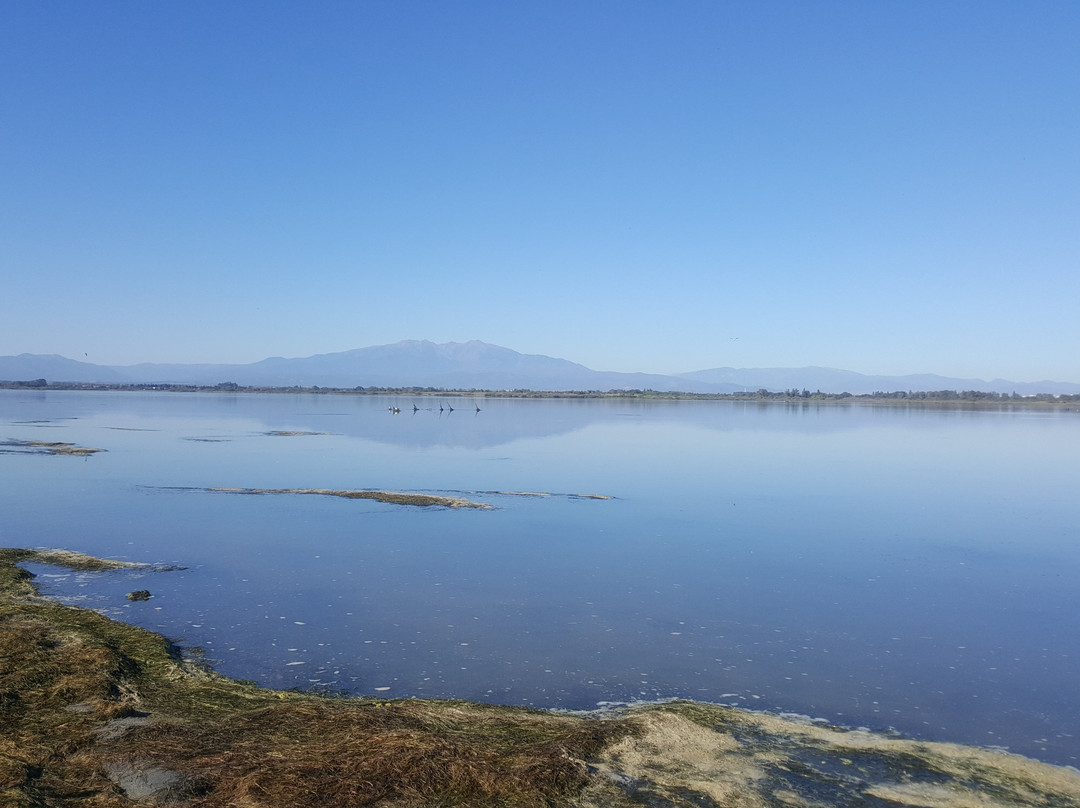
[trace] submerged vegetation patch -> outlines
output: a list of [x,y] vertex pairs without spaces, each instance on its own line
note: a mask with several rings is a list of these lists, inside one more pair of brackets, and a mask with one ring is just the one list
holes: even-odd
[[284,437],[309,436],[327,436],[335,434],[330,432],[308,431],[280,430],[274,430],[262,433],[267,436]]
[[[168,490],[246,495],[316,495],[338,497],[348,499],[366,499],[392,504],[428,507],[466,508],[490,510],[495,506],[461,497],[417,492],[399,492],[369,489],[284,488],[200,487],[181,487],[163,486],[157,490]],[[615,498],[609,495],[514,491],[455,491],[455,493],[541,498],[556,498],[574,500],[610,500]]]
[[559,494],[548,492],[506,491],[481,491],[477,493],[493,495],[548,498],[553,497],[572,499],[582,499],[605,500],[613,499],[611,495],[588,494]]
[[0,453],[19,453],[87,456],[92,454],[107,451],[99,448],[82,447],[72,443],[61,442],[18,440],[0,441]]
[[396,492],[369,490],[308,489],[304,488],[267,489],[211,487],[203,490],[214,492],[254,495],[294,494],[318,495],[339,497],[349,499],[368,499],[390,504],[407,505],[427,507],[434,506],[457,508],[491,509],[491,505],[461,498],[419,493]]
[[1080,773],[997,751],[910,740],[708,704],[670,702],[584,715],[452,701],[335,698],[294,691],[280,692],[229,679],[182,659],[176,648],[158,634],[114,621],[96,612],[41,599],[21,561],[54,564],[85,570],[144,566],[67,552],[0,548],[0,805],[115,808],[142,805],[257,808],[375,806],[521,806],[790,808],[794,806],[926,806],[933,808],[1080,808]]

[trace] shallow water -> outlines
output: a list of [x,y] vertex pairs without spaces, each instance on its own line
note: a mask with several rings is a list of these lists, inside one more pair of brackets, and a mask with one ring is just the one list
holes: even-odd
[[[35,565],[44,589],[202,649],[220,672],[278,687],[315,687],[389,696],[447,696],[544,707],[591,708],[603,702],[679,697],[808,714],[846,725],[895,730],[915,737],[1002,746],[1052,763],[1080,764],[1080,513],[1076,449],[1080,444],[1080,413],[925,409],[862,406],[582,400],[381,398],[362,396],[0,391],[0,439],[65,441],[108,450],[88,458],[0,452],[0,543],[10,546],[58,546],[115,558],[185,565],[186,571],[82,575]],[[491,504],[495,510],[422,508],[310,495],[240,495],[206,491],[209,487],[371,489],[448,494]],[[154,598],[129,604],[124,593],[145,587]]]

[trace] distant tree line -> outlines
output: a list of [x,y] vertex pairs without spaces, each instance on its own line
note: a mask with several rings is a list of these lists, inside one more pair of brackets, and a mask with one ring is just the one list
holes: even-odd
[[300,393],[411,396],[488,396],[510,398],[635,398],[677,400],[708,400],[818,402],[848,401],[852,402],[971,403],[1011,405],[1080,403],[1080,394],[1039,394],[1022,396],[1014,392],[1009,394],[971,390],[907,391],[880,391],[869,394],[811,392],[807,389],[790,388],[780,391],[759,390],[730,393],[696,393],[642,389],[580,390],[576,391],[540,391],[522,388],[501,390],[470,388],[466,389],[425,386],[359,386],[348,388],[312,386],[246,386],[230,381],[209,385],[166,383],[107,383],[49,382],[45,379],[14,381],[0,381],[0,389],[30,389],[197,392],[280,393]]
[[45,388],[48,384],[45,378],[40,379],[8,382],[5,386],[11,385],[9,386],[16,388]]

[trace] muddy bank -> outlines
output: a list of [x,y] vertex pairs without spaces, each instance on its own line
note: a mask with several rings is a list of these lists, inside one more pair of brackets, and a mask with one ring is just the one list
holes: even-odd
[[687,702],[656,704],[590,715],[575,715],[461,702],[338,698],[272,690],[225,678],[185,661],[161,635],[113,621],[97,613],[37,598],[31,575],[15,564],[32,561],[90,570],[129,566],[68,552],[0,549],[0,804],[16,806],[122,806],[167,804],[182,806],[502,806],[713,806],[760,808],[771,806],[928,806],[932,808],[1080,808],[1080,773],[1001,752],[845,730],[810,721]]

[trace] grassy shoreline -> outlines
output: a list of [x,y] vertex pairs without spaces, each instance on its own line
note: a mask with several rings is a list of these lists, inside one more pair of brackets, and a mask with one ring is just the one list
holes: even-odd
[[759,807],[891,805],[942,808],[1080,808],[1080,772],[993,750],[916,741],[709,704],[670,702],[586,715],[450,701],[331,698],[310,693],[277,691],[230,679],[183,660],[175,647],[158,634],[40,597],[23,561],[87,570],[148,567],[65,551],[0,548],[0,804],[7,806],[266,806],[560,806],[627,808],[634,805]]

